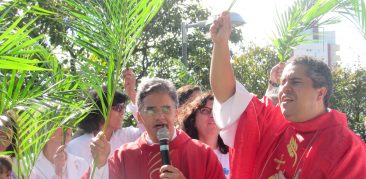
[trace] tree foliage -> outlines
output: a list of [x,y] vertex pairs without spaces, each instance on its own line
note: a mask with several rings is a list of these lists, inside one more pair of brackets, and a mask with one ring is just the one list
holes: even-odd
[[331,108],[333,108],[343,112],[347,114],[349,127],[357,134],[366,142],[366,130],[364,126],[364,122],[366,121],[366,69],[361,68],[354,70],[342,68],[337,68],[332,71],[332,73],[334,84],[334,92],[332,97],[330,101]]
[[[135,50],[133,62],[130,67],[134,69],[139,75],[138,79],[144,76],[155,76],[170,79],[179,87],[186,84],[199,84],[205,89],[209,89],[209,64],[211,57],[212,44],[208,36],[208,32],[209,26],[198,28],[190,28],[188,35],[188,66],[184,66],[181,62],[182,46],[181,24],[183,20],[188,24],[208,19],[210,13],[200,5],[200,1],[194,1],[173,0],[166,1],[162,8],[152,21],[146,28],[142,35],[142,39]],[[232,34],[232,42],[236,43],[241,40],[240,33],[237,29]]]
[[280,62],[278,56],[272,47],[259,47],[251,43],[245,48],[243,54],[237,57],[234,57],[233,62],[233,67],[237,80],[244,84],[247,89],[252,93],[258,95],[258,97],[262,97],[264,95],[268,85],[269,73],[273,66]]

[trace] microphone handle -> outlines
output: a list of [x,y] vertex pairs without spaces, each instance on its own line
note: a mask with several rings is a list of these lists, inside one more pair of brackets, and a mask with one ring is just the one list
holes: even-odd
[[160,149],[162,160],[163,165],[171,165],[170,160],[169,153],[169,149],[168,140],[161,140],[160,143]]

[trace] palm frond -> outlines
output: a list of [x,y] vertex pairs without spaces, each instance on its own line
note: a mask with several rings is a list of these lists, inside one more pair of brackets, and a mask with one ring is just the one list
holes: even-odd
[[[163,0],[143,0],[139,1],[123,0],[110,0],[106,1],[94,0],[66,0],[63,6],[65,14],[69,18],[65,21],[71,28],[73,33],[68,38],[76,44],[83,48],[88,52],[88,56],[81,57],[79,63],[81,69],[81,74],[80,79],[84,82],[81,87],[85,92],[91,89],[97,90],[97,94],[102,94],[102,85],[107,86],[109,95],[107,100],[110,104],[122,67],[126,65],[137,43],[143,29],[162,6]],[[107,115],[107,110],[103,109],[103,113]]]
[[272,41],[281,61],[287,60],[292,54],[294,47],[303,43],[306,39],[304,35],[304,32],[316,26],[322,25],[333,24],[340,21],[335,17],[329,17],[325,18],[324,16],[330,12],[334,11],[338,8],[340,4],[340,0],[296,0],[293,5],[281,14],[277,12],[277,19],[275,20],[277,32],[274,33],[274,37]]
[[338,13],[344,17],[352,22],[357,28],[366,40],[366,8],[365,1],[363,0],[348,0],[343,3],[342,4],[342,8],[337,11]]

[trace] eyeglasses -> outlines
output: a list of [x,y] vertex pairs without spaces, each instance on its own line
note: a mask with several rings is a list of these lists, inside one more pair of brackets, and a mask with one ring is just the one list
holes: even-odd
[[125,103],[122,103],[118,104],[114,106],[112,106],[112,110],[116,111],[117,112],[124,112],[126,108],[127,107],[123,104]]
[[212,108],[204,107],[203,107],[199,109],[199,112],[204,115],[211,115],[212,113]]
[[162,106],[161,105],[160,110],[158,109],[160,108],[153,106],[149,107],[146,107],[143,111],[148,115],[153,117],[157,116],[160,112],[159,111],[161,111],[161,113],[167,115],[171,114],[174,108],[171,106]]

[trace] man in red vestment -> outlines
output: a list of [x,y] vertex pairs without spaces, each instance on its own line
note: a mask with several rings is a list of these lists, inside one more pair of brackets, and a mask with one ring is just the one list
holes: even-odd
[[265,97],[261,100],[247,91],[240,83],[236,82],[230,60],[228,41],[231,31],[230,16],[225,11],[212,25],[210,31],[213,43],[213,54],[211,63],[210,82],[215,96],[214,113],[217,125],[222,129],[221,135],[226,144],[234,148],[231,163],[231,178],[366,178],[366,147],[364,142],[348,128],[346,115],[335,110],[328,108],[329,100],[332,90],[332,82],[330,70],[326,64],[310,57],[298,57],[291,60],[283,70],[279,86],[278,98],[279,104],[272,107],[270,99]]
[[[135,142],[124,144],[107,160],[110,145],[101,131],[93,140],[91,144],[91,149],[95,164],[97,166],[94,174],[94,178],[129,179],[142,179],[171,178],[182,179],[186,178],[199,179],[206,179],[208,178],[221,179],[225,178],[221,165],[212,149],[208,146],[196,140],[191,138],[181,130],[177,130],[174,126],[177,113],[178,101],[176,91],[174,86],[170,81],[157,78],[143,80],[139,86],[137,94],[137,103],[138,109],[137,118],[144,126],[146,130]],[[170,141],[169,146],[170,165],[162,165],[159,141],[157,137],[157,130],[163,127],[168,127]],[[90,174],[90,168],[89,171],[82,177],[86,179]]]

